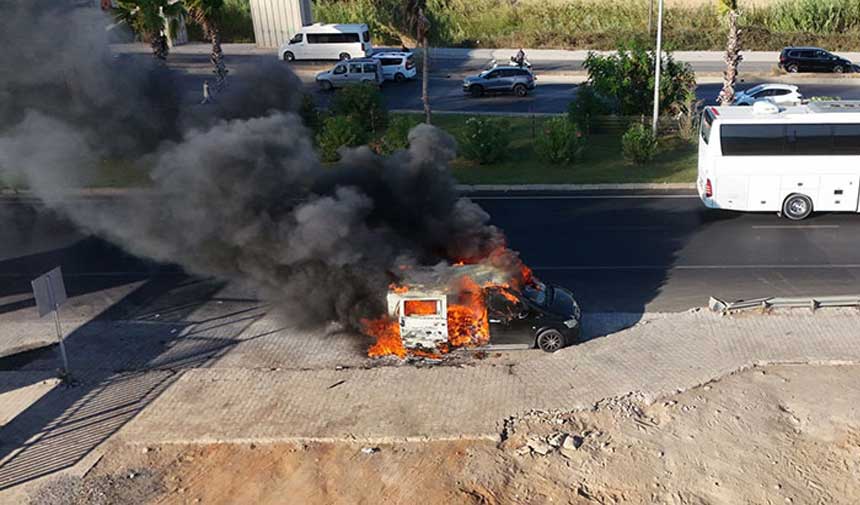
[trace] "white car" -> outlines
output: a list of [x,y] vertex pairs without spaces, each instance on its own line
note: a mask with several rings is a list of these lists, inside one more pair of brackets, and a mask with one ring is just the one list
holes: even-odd
[[736,94],[733,105],[740,106],[751,106],[755,101],[765,100],[778,105],[793,105],[800,104],[803,98],[799,92],[799,88],[794,85],[777,83],[759,84],[758,85]]
[[383,76],[385,80],[393,80],[397,82],[401,82],[407,79],[411,79],[415,77],[417,73],[416,67],[413,56],[411,52],[395,52],[389,51],[387,52],[381,52],[373,54],[372,58],[379,60],[382,67]]
[[321,60],[332,59],[347,60],[353,58],[362,58],[371,55],[373,51],[369,30],[367,24],[327,24],[318,23],[304,26],[288,41],[279,48],[279,57],[284,61],[291,62],[297,60]]

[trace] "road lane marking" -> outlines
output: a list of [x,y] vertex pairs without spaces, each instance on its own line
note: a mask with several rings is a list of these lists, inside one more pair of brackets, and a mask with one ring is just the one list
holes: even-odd
[[860,269],[860,264],[818,264],[796,265],[756,264],[754,265],[608,265],[586,266],[540,266],[532,267],[533,270],[542,271],[585,271],[594,270],[599,271],[622,270],[731,270],[735,269],[740,270],[767,269],[773,270],[786,269]]
[[841,227],[838,225],[753,225],[751,229],[837,229]]

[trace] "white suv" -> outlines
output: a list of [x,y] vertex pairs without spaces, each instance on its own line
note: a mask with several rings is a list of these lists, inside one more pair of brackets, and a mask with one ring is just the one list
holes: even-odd
[[778,105],[793,105],[801,103],[803,97],[799,92],[799,88],[794,85],[775,83],[758,85],[736,94],[733,105],[750,106],[757,101],[765,100]]
[[385,80],[393,80],[397,82],[401,82],[415,77],[417,73],[416,67],[413,56],[411,52],[380,52],[372,55],[372,58],[379,60],[381,64],[383,76]]

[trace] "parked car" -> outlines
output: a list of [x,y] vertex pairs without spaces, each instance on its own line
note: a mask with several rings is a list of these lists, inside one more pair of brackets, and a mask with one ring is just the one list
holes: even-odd
[[366,82],[370,82],[378,86],[382,84],[383,78],[380,61],[369,57],[341,62],[334,66],[331,70],[319,73],[316,77],[316,81],[323,90],[329,90],[341,87],[345,85]]
[[412,53],[408,52],[381,52],[372,55],[372,58],[379,60],[381,64],[384,79],[389,80],[393,80],[397,82],[401,82],[407,79],[411,79],[415,77],[417,72],[416,67]]
[[797,86],[793,85],[777,83],[764,83],[740,92],[736,93],[733,105],[744,106],[750,106],[757,101],[761,100],[765,100],[778,105],[795,105],[800,103],[803,98]]
[[279,50],[280,58],[285,61],[291,61],[304,59],[317,60],[333,59],[346,60],[357,57],[366,57],[371,55],[373,51],[368,26],[364,24],[327,24],[318,23],[302,27],[287,43],[281,46]]
[[463,84],[463,90],[474,97],[479,97],[486,93],[502,93],[511,92],[520,97],[525,97],[529,91],[534,89],[536,77],[529,69],[511,66],[499,66],[486,70],[475,76],[465,78]]
[[850,72],[854,71],[854,65],[848,60],[833,54],[823,49],[815,47],[787,47],[782,50],[779,59],[779,67],[789,73],[806,72],[833,72],[837,73]]

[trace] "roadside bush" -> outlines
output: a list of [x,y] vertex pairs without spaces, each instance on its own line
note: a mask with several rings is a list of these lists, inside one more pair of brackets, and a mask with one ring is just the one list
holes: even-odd
[[419,122],[416,118],[400,115],[392,118],[389,122],[388,127],[379,142],[377,151],[381,154],[390,154],[399,149],[405,149],[409,146],[408,139],[408,134]]
[[312,95],[308,94],[304,94],[298,111],[303,123],[313,134],[315,136],[320,133],[322,125],[322,116]]
[[[617,114],[628,116],[635,116],[650,113],[653,106],[655,56],[654,51],[647,51],[642,43],[635,43],[620,47],[616,53],[603,56],[595,53],[589,53],[583,65],[588,72],[588,83],[600,98],[610,104],[610,109]],[[695,74],[688,64],[675,62],[670,53],[665,53],[661,61],[660,111],[665,112],[671,104],[678,102],[696,87]]]
[[317,141],[319,148],[320,156],[323,161],[330,162],[337,161],[340,157],[338,151],[341,147],[346,146],[354,147],[365,143],[367,141],[365,131],[352,116],[332,116],[325,119],[321,132],[317,137]]
[[506,121],[501,119],[478,117],[472,117],[466,121],[463,135],[460,142],[461,153],[465,158],[484,164],[491,163],[499,159],[504,155],[509,144],[509,129]]
[[578,87],[576,97],[568,106],[568,120],[582,128],[586,134],[591,134],[594,123],[596,117],[608,113],[607,105],[597,94],[592,86],[586,83]]
[[539,158],[544,161],[558,164],[565,163],[572,163],[580,158],[585,148],[585,139],[576,124],[563,117],[557,117],[546,121],[541,133],[535,140],[535,151]]
[[702,105],[705,101],[697,99],[695,92],[690,92],[685,96],[683,100],[675,103],[670,108],[678,129],[678,136],[682,139],[688,142],[693,143],[697,142],[701,115]]
[[383,96],[378,87],[370,83],[350,85],[336,91],[330,111],[333,115],[348,116],[353,118],[362,129],[369,132],[378,132],[384,129],[387,123],[387,111],[384,104]]
[[657,150],[657,141],[650,128],[647,127],[640,123],[637,123],[630,127],[625,133],[622,138],[622,149],[623,155],[626,160],[640,165],[653,159]]

